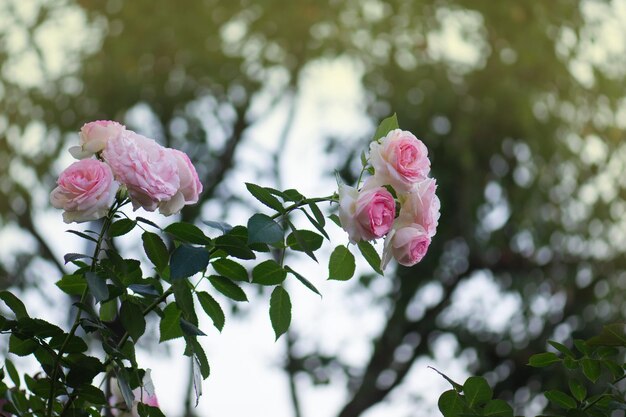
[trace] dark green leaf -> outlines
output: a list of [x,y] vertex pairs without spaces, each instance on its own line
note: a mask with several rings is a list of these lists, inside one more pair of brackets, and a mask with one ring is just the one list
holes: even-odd
[[122,303],[120,310],[120,318],[124,328],[135,342],[144,334],[146,327],[146,322],[143,313],[143,309],[136,304],[131,302],[126,301]]
[[174,291],[174,295],[177,305],[181,309],[183,314],[182,317],[191,322],[197,325],[198,321],[195,311],[194,302],[191,290],[191,287],[188,281],[179,280],[175,282],[172,287]]
[[83,275],[65,275],[62,279],[56,282],[56,286],[64,292],[69,295],[81,296],[84,292],[87,287],[87,283]]
[[175,249],[170,258],[170,277],[172,280],[176,280],[189,277],[199,272],[203,271],[207,268],[209,260],[209,253],[205,248],[201,248],[185,245],[181,245]]
[[560,362],[561,359],[554,353],[550,352],[544,352],[546,353],[535,354],[530,357],[528,365],[535,367],[545,367],[557,362]]
[[18,337],[14,334],[11,334],[9,340],[9,352],[10,352],[19,356],[26,356],[32,354],[37,348],[39,346],[37,342],[32,339],[22,339]]
[[266,285],[277,285],[281,283],[285,280],[287,273],[275,260],[267,260],[255,266],[252,272],[252,282],[257,284]]
[[110,226],[109,230],[109,234],[111,237],[115,237],[124,235],[128,233],[135,227],[136,223],[135,221],[125,218],[124,218],[115,222]]
[[581,363],[582,369],[584,374],[591,382],[595,383],[599,378],[601,373],[601,369],[600,362],[596,360],[587,358],[582,358]]
[[309,289],[320,296],[321,298],[321,294],[315,286],[308,280],[303,276],[288,266],[285,266],[285,270],[290,273],[294,275],[299,281]]
[[143,247],[146,254],[149,259],[155,266],[158,271],[162,271],[167,266],[169,255],[166,245],[161,238],[157,234],[149,232],[144,232],[142,235]]
[[323,237],[316,233],[308,230],[295,230],[287,236],[287,245],[292,249],[298,251],[307,252],[313,252],[319,249],[323,242]]
[[23,303],[14,295],[10,292],[5,290],[0,292],[0,298],[15,315],[17,319],[28,317],[27,311]]
[[160,229],[160,227],[155,223],[149,220],[142,217],[136,217],[136,221],[141,222],[145,224],[147,224],[155,228]]
[[381,263],[380,257],[378,253],[371,243],[361,240],[357,245],[361,253],[364,258],[377,274],[383,275],[383,272],[380,267]]
[[198,227],[190,223],[178,222],[180,223],[174,223],[166,227],[164,231],[172,235],[175,239],[180,241],[194,244],[205,245],[211,244],[211,239],[204,234]]
[[192,350],[196,360],[200,366],[200,372],[203,379],[209,378],[210,373],[210,368],[208,360],[204,351],[202,347],[198,341],[194,338],[187,338],[190,345],[191,343]]
[[97,358],[80,354],[73,354],[68,357],[68,360],[71,364],[66,380],[66,383],[70,386],[76,388],[86,384],[90,384],[94,377],[105,370],[104,365]]
[[285,200],[295,202],[299,202],[305,199],[305,196],[301,194],[301,193],[294,189],[288,189],[283,192],[283,196]]
[[485,406],[483,410],[483,416],[490,417],[513,417],[513,410],[511,406],[506,402],[502,400],[496,399],[488,402]]
[[89,386],[84,386],[80,388],[79,393],[79,397],[84,400],[92,404],[97,405],[103,405],[107,403],[105,395],[101,390],[91,385],[87,385]]
[[206,313],[212,320],[216,328],[221,332],[224,326],[225,322],[225,316],[223,311],[221,307],[217,301],[210,295],[206,292],[197,292],[196,295],[199,301],[201,306]]
[[492,390],[487,382],[483,377],[474,376],[467,379],[463,386],[463,392],[469,407],[472,408],[485,404],[491,399],[493,394]]
[[215,244],[217,248],[222,250],[228,254],[234,257],[242,259],[255,259],[256,257],[252,251],[247,245],[247,238],[243,239],[240,237],[228,234],[220,236],[215,239]]
[[615,346],[626,347],[626,324],[622,323],[616,323],[603,326],[602,332],[598,335],[589,339],[587,342],[588,345],[595,346]]
[[331,214],[331,215],[327,217],[332,221],[338,226],[341,227],[341,225],[339,217],[335,214]]
[[392,130],[400,128],[397,119],[397,115],[394,113],[393,115],[387,118],[383,119],[377,128],[372,141],[377,141],[385,136]]
[[88,286],[91,293],[94,297],[97,302],[101,302],[109,298],[109,292],[108,288],[106,284],[106,280],[102,278],[94,272],[88,271],[85,274],[86,281]]
[[348,249],[342,245],[338,245],[332,253],[329,260],[329,279],[334,280],[340,280],[342,281],[349,280],[354,274],[356,266],[354,257]]
[[555,341],[548,341],[549,344],[556,349],[566,356],[570,357],[571,358],[575,358],[575,356],[573,352],[568,348],[564,345]]
[[308,204],[315,218],[320,225],[320,226],[324,227],[325,225],[325,218],[323,214],[319,208],[316,203],[312,202]]
[[61,334],[63,334],[63,330],[59,327],[53,324],[41,319],[35,319],[28,317],[26,318],[18,319],[16,329],[25,335],[32,336],[36,336],[39,338],[46,338],[55,336]]
[[6,359],[4,365],[5,369],[6,369],[9,376],[14,385],[18,388],[20,387],[21,381],[19,375],[19,374],[12,361],[8,359]]
[[258,200],[265,205],[279,212],[283,212],[284,208],[278,199],[271,194],[268,190],[255,184],[250,183],[246,183],[246,187],[251,194]]
[[128,288],[132,290],[134,293],[139,294],[145,296],[158,296],[161,294],[154,286],[147,284],[131,284]]
[[160,329],[160,342],[177,338],[182,337],[183,333],[180,325],[181,311],[175,303],[169,303],[163,310],[163,316],[160,322],[159,331]]
[[577,401],[581,402],[585,399],[587,392],[585,387],[578,381],[572,378],[568,379],[568,383],[570,390],[570,391],[574,397]]
[[224,277],[218,276],[210,276],[209,279],[212,285],[220,292],[224,295],[236,301],[243,302],[247,302],[248,300],[246,295],[242,289],[237,285],[230,280]]
[[137,410],[139,414],[140,417],[165,417],[165,416],[161,410],[157,407],[150,406],[140,402],[137,405]]
[[82,353],[88,350],[88,347],[84,340],[78,336],[72,335],[66,343],[66,340],[69,335],[66,333],[56,336],[52,337],[48,343],[50,348],[55,350],[59,350],[64,343],[65,347],[64,351],[67,353]]
[[66,232],[76,235],[84,239],[97,243],[97,239],[82,232],[71,230],[66,230]]
[[252,216],[248,221],[247,225],[248,231],[248,244],[261,243],[273,244],[282,241],[284,233],[280,225],[268,216],[263,214],[257,213]]
[[230,259],[226,258],[220,258],[211,263],[216,272],[220,275],[236,281],[242,281],[249,282],[248,271],[240,264]]
[[129,411],[132,407],[135,397],[130,387],[126,373],[124,369],[117,369],[116,372],[118,387],[121,393],[122,393],[122,397],[126,406]]
[[439,398],[438,403],[438,407],[444,417],[459,417],[464,409],[464,400],[456,391],[452,390],[448,390],[442,394]]
[[289,295],[285,289],[280,286],[277,286],[272,293],[270,300],[270,320],[276,336],[276,340],[287,331],[291,322],[291,303]]
[[202,332],[199,328],[192,323],[182,318],[180,318],[180,327],[182,330],[184,334],[191,336],[205,336],[206,334]]
[[566,409],[572,409],[576,408],[576,401],[571,397],[565,393],[557,390],[551,390],[544,393],[545,397],[551,402],[560,407]]
[[322,225],[321,225],[303,208],[299,209],[304,213],[311,223],[326,239],[330,240],[329,236],[325,230]]
[[113,299],[102,303],[101,302],[99,315],[101,320],[106,322],[110,322],[114,320],[117,316],[117,299]]
[[233,227],[229,224],[224,222],[208,221],[203,221],[204,224],[214,229],[220,230],[221,231],[223,235],[224,234],[230,231]]

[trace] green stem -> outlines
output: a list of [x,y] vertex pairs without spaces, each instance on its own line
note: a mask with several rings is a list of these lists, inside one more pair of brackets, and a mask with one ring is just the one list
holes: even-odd
[[273,219],[277,219],[279,217],[284,216],[288,214],[292,211],[299,208],[307,205],[311,203],[326,202],[337,202],[338,198],[334,195],[330,195],[332,196],[305,199],[301,201],[295,203],[289,206],[285,207],[284,212],[278,213],[270,217]]
[[[63,355],[71,339],[74,335],[80,324],[81,310],[77,309],[73,324],[69,332],[59,350],[54,361],[51,377],[50,389],[47,407],[47,417],[52,417],[54,397],[60,364]],[[91,272],[95,272],[98,258],[104,238],[112,222],[113,216],[118,208],[120,207],[120,203],[115,202],[110,209],[108,214],[105,219],[95,247],[90,270]],[[84,302],[88,293],[88,287],[86,287],[82,294],[80,301],[82,303]],[[68,408],[67,405],[63,407],[62,416]]]

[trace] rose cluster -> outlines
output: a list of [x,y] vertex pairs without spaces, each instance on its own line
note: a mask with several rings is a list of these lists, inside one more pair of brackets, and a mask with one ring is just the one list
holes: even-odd
[[203,188],[195,169],[188,156],[181,151],[161,146],[154,140],[136,133],[113,121],[96,121],[85,124],[79,134],[80,145],[70,148],[70,153],[78,160],[61,173],[57,182],[57,186],[50,195],[52,206],[64,210],[63,216],[65,223],[95,220],[105,216],[113,202],[119,188],[123,187],[127,190],[134,209],[141,207],[148,211],[158,210],[165,215],[171,215],[180,211],[185,205],[196,203]]
[[411,266],[421,261],[428,249],[431,239],[435,235],[439,217],[440,202],[435,193],[437,188],[435,179],[429,178],[430,162],[426,146],[410,132],[397,129],[391,131],[384,137],[371,143],[369,151],[369,162],[374,174],[367,178],[360,190],[343,184],[339,184],[339,218],[342,226],[352,242],[369,241],[386,236],[384,246],[381,267],[383,270],[392,257],[404,266]]

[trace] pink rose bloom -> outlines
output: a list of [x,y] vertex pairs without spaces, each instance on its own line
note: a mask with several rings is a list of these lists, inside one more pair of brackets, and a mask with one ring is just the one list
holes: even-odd
[[383,187],[364,188],[359,192],[353,187],[340,184],[339,189],[339,216],[342,226],[348,234],[351,241],[356,242],[363,240],[369,241],[383,236],[388,233],[392,226],[395,216],[395,202],[393,196]]
[[412,266],[420,262],[426,254],[431,241],[431,239],[426,230],[420,224],[413,224],[395,230],[388,234],[385,242],[381,264],[381,270],[385,268],[392,256],[402,265],[407,266]]
[[431,238],[435,235],[440,215],[440,201],[436,194],[437,185],[435,179],[428,178],[416,184],[408,194],[403,196],[401,210],[398,219],[398,224],[404,226],[416,223],[422,226]]
[[99,219],[105,216],[114,200],[119,185],[114,180],[112,171],[108,165],[95,159],[84,159],[71,164],[66,170],[61,173],[57,181],[58,186],[51,192],[50,201],[54,207],[65,210],[62,217],[66,223],[77,222],[82,222]]
[[110,165],[116,179],[121,183],[126,186],[130,195],[134,210],[142,207],[148,211],[154,211],[161,202],[168,201],[178,192],[180,185],[177,162],[173,154],[153,140],[129,130],[124,130],[117,136],[110,139],[106,147],[102,152],[103,159]]
[[79,136],[79,140],[80,146],[74,146],[69,149],[70,153],[77,159],[84,159],[90,157],[99,152],[105,149],[106,145],[111,138],[118,136],[121,132],[125,130],[124,126],[116,122],[112,121],[101,120],[87,123],[82,127]]
[[184,205],[196,203],[203,188],[195,168],[189,158],[184,152],[174,149],[168,149],[166,150],[171,153],[176,160],[180,181],[180,185],[176,194],[170,200],[159,203],[159,210],[161,214],[168,215],[178,213]]
[[391,131],[379,141],[372,142],[370,146],[370,155],[371,163],[375,171],[375,180],[380,185],[390,184],[398,193],[408,192],[414,184],[426,178],[430,170],[430,163],[426,146],[410,132],[396,129]]

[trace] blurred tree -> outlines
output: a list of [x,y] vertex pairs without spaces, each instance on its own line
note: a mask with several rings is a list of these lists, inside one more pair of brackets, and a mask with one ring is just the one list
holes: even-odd
[[[191,154],[206,187],[202,202],[234,198],[218,188],[234,164],[234,156],[246,134],[283,102],[292,107],[298,95],[302,70],[322,59],[348,57],[362,67],[369,114],[375,121],[396,110],[403,128],[417,133],[430,149],[442,204],[442,219],[426,261],[411,269],[401,267],[384,278],[363,276],[359,282],[365,289],[376,279],[393,279],[392,291],[373,302],[389,306],[387,323],[374,341],[370,361],[357,370],[319,352],[291,350],[285,368],[292,376],[303,371],[319,383],[336,367],[348,374],[350,396],[339,416],[355,417],[381,402],[393,389],[402,384],[417,359],[435,355],[439,340],[453,336],[464,356],[476,358],[468,366],[471,372],[487,376],[502,396],[517,400],[520,412],[541,385],[547,388],[561,382],[560,377],[525,367],[529,355],[543,350],[548,337],[570,343],[573,336],[584,338],[597,331],[601,323],[622,318],[626,239],[623,168],[626,152],[620,141],[626,123],[623,84],[625,51],[603,41],[625,35],[617,14],[624,11],[624,1],[567,1],[533,2],[372,0],[264,2],[206,0],[184,5],[143,0],[95,2],[81,1],[49,2],[41,0],[26,14],[9,1],[0,6],[2,16],[0,57],[3,73],[0,91],[0,222],[18,226],[38,244],[1,269],[0,285],[22,285],[19,279],[32,260],[41,256],[63,271],[33,220],[54,180],[54,165],[69,133],[86,119],[122,119]],[[518,306],[506,325],[493,326],[497,299],[481,306],[466,303],[467,288],[478,281],[489,282],[502,298],[514,299]],[[83,22],[83,29],[65,44],[66,61],[59,65],[48,48],[48,28],[67,19]],[[328,151],[343,155],[346,162],[340,174],[348,181],[355,180],[357,154],[369,137],[355,148],[328,137]],[[182,213],[186,221],[200,218],[201,204]],[[14,69],[31,63],[32,79]],[[37,143],[24,143],[24,137],[34,137]]]

